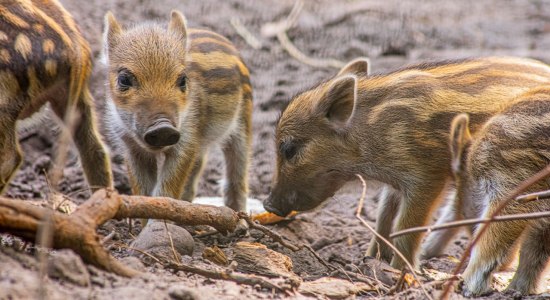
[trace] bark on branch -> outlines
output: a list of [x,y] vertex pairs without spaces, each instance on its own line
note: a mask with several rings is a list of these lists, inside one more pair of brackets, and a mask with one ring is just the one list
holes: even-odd
[[96,232],[97,227],[111,219],[134,218],[143,218],[164,219],[187,225],[209,225],[224,233],[233,231],[237,225],[239,218],[236,212],[229,208],[195,204],[169,198],[119,195],[116,191],[102,189],[96,192],[71,215],[66,215],[47,208],[39,207],[24,201],[0,197],[0,231],[18,236],[32,242],[36,240],[37,233],[45,220],[50,220],[53,237],[53,248],[69,248],[78,253],[87,262],[105,270],[127,277],[136,276],[139,272],[123,265],[113,257],[102,247],[99,237]]

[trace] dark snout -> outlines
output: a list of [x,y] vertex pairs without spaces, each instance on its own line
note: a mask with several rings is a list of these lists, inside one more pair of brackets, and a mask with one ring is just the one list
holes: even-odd
[[292,210],[289,206],[284,204],[285,201],[277,200],[276,200],[270,195],[263,203],[264,209],[267,211],[275,214],[282,217],[286,217]]
[[180,137],[180,132],[167,120],[158,122],[149,128],[146,132],[144,136],[144,140],[148,145],[156,148],[170,146],[175,144],[179,141]]

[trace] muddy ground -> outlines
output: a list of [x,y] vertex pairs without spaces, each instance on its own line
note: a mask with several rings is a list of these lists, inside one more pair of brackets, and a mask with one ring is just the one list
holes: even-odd
[[[336,1],[307,1],[295,27],[287,33],[296,46],[309,56],[320,58],[334,58],[345,61],[361,56],[370,57],[374,74],[424,59],[451,58],[499,54],[533,57],[550,63],[550,1],[538,0],[462,0],[402,1],[398,0]],[[274,166],[274,128],[281,108],[298,92],[334,75],[337,70],[314,68],[297,61],[286,53],[276,39],[261,37],[260,31],[263,24],[283,19],[289,12],[293,2],[286,0],[236,1],[194,0],[94,0],[90,1],[60,0],[73,13],[92,47],[96,63],[91,85],[100,113],[105,94],[104,73],[98,61],[101,48],[102,17],[107,10],[112,10],[120,21],[127,24],[147,20],[166,20],[174,7],[184,12],[191,27],[209,28],[227,37],[236,44],[250,69],[254,91],[254,114],[253,121],[254,139],[252,164],[250,170],[250,195],[261,200],[268,194]],[[284,298],[288,296],[226,282],[210,280],[200,276],[180,273],[174,274],[157,266],[147,267],[148,274],[135,279],[124,279],[84,265],[69,251],[53,251],[50,263],[67,272],[52,273],[47,279],[39,280],[40,263],[33,256],[13,250],[14,240],[4,235],[0,248],[0,298],[15,299],[31,298],[68,299],[98,298],[103,299],[211,299],[215,297],[226,299]],[[353,216],[361,190],[359,185],[351,183],[320,209],[302,214],[292,221],[279,224],[276,228],[290,239],[310,243],[326,260],[349,267],[360,266],[371,235]],[[26,161],[9,187],[8,196],[25,199],[41,198],[49,191],[45,173],[51,163],[51,155],[55,148],[55,127],[51,121],[21,134],[20,138]],[[61,185],[62,191],[81,201],[89,195],[77,157],[73,152],[65,169],[65,177]],[[213,150],[200,185],[199,196],[220,196],[219,182],[223,174],[223,161],[219,150]],[[455,265],[452,257],[459,257],[466,240],[464,236],[451,243],[446,256],[423,263],[425,267],[447,272]],[[231,18],[238,18],[263,44],[257,51],[244,41],[230,24]],[[113,148],[113,163],[117,188],[122,192],[129,193],[129,187],[120,153]],[[206,245],[217,244],[228,250],[235,240],[215,236],[205,239],[195,239],[197,244],[193,258],[200,261],[201,249]],[[119,243],[129,243],[133,239],[125,222],[111,222],[100,230],[106,234],[115,229]],[[312,258],[294,258],[299,274],[305,277],[324,271]],[[369,197],[363,213],[372,224],[376,215],[376,203]],[[111,247],[115,255],[139,266],[123,247]],[[393,298],[422,298],[419,289],[412,289]],[[502,293],[493,293],[490,299],[509,298]],[[357,298],[378,297],[375,292]],[[369,185],[369,196],[374,191],[375,186]],[[262,238],[254,235],[248,239]]]

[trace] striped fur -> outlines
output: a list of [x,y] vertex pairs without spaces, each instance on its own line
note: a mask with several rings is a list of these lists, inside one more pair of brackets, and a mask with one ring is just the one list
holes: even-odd
[[[225,38],[208,30],[186,29],[184,16],[174,10],[168,28],[155,23],[147,23],[123,30],[110,13],[106,17],[105,40],[105,56],[107,60],[110,94],[107,105],[108,111],[106,120],[115,139],[121,141],[130,173],[134,193],[146,195],[167,196],[191,201],[194,197],[197,183],[208,148],[215,144],[222,144],[226,162],[227,182],[225,189],[226,205],[238,211],[245,211],[248,187],[247,180],[251,134],[252,92],[248,70],[235,47]],[[146,140],[146,135],[161,120],[168,120],[169,126],[181,134],[176,144],[154,148]],[[121,72],[131,74],[132,86],[126,90],[122,89],[119,82]],[[185,89],[178,85],[185,76],[186,82]]]
[[[461,137],[451,139],[451,148],[457,159],[453,169],[456,177],[457,195],[454,209],[460,216],[454,219],[468,218],[489,217],[502,199],[506,197],[523,181],[550,164],[550,85],[546,85],[532,89],[523,94],[491,118],[487,122],[479,131],[470,136],[466,117],[461,115],[463,126],[453,127],[451,137]],[[538,220],[520,220],[509,222],[491,224],[486,232],[475,246],[468,266],[464,274],[464,294],[469,295],[479,295],[490,291],[491,273],[512,260],[517,248],[520,248],[519,266],[508,288],[526,294],[540,293],[547,290],[543,280],[550,253],[550,225],[546,219]],[[506,207],[503,214],[526,213],[550,210],[550,206],[547,201],[541,200],[527,203],[513,202]],[[547,179],[531,187],[531,192],[549,189],[550,185]],[[474,234],[480,227],[473,227]],[[456,144],[453,140],[462,140]]]
[[[356,178],[356,174],[388,184],[380,202],[377,229],[386,236],[392,231],[425,225],[440,199],[445,196],[452,181],[448,144],[450,123],[457,114],[469,113],[471,129],[474,134],[488,118],[498,112],[518,95],[533,87],[550,81],[550,67],[534,60],[506,57],[483,58],[418,64],[386,74],[372,75],[353,68],[351,73],[344,73],[296,96],[282,114],[277,126],[276,143],[280,146],[277,161],[277,170],[271,194],[265,203],[266,209],[283,215],[293,210],[306,210],[315,207],[332,195],[346,182]],[[400,237],[393,242],[406,258],[414,263],[421,238],[419,234]],[[391,250],[373,239],[368,254],[376,257],[379,248],[382,259],[391,259]],[[403,266],[401,259],[393,258],[392,265],[399,268]]]
[[97,129],[93,105],[94,101],[88,89],[87,82],[91,72],[91,57],[89,45],[84,39],[70,14],[55,0],[38,1],[24,0],[10,0],[0,3],[0,147],[2,156],[0,160],[0,192],[4,190],[22,160],[21,153],[16,138],[16,122],[31,117],[35,112],[44,111],[43,107],[48,102],[59,118],[65,119],[66,111],[76,109],[75,142],[81,155],[81,159],[88,182],[94,187],[102,187],[112,186],[112,178],[108,156]]

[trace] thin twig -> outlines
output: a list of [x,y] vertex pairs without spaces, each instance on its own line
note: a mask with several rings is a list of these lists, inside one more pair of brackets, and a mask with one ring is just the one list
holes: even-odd
[[116,231],[113,230],[113,231],[106,236],[102,239],[101,244],[103,245],[111,240],[112,240],[112,238],[116,235]]
[[45,299],[47,294],[45,290],[47,285],[46,281],[48,265],[48,254],[47,249],[51,248],[53,241],[53,230],[52,213],[46,213],[41,221],[41,224],[39,225],[36,243],[42,250],[37,251],[37,257],[40,265],[39,270],[40,279],[41,283],[39,288],[40,290],[40,299]]
[[337,269],[337,268],[327,262],[317,254],[317,252],[312,249],[310,245],[304,244],[301,245],[301,246],[307,249],[330,271],[330,270],[334,270]]
[[516,201],[518,201],[524,203],[532,201],[540,200],[550,198],[550,190],[545,190],[547,191],[543,191],[532,193],[526,194],[516,197]]
[[413,266],[397,248],[390,242],[381,235],[373,228],[362,218],[361,213],[366,195],[366,182],[360,174],[355,175],[360,179],[363,188],[361,196],[356,212],[356,218],[360,220],[362,224],[370,230],[377,238],[381,240],[391,248],[394,252],[397,255],[403,260],[413,275],[415,279],[428,299],[433,299],[428,293],[415,271]]
[[400,276],[393,287],[391,288],[389,292],[390,294],[397,293],[401,291],[405,280],[405,276],[406,274],[405,270],[402,270]]
[[485,218],[473,219],[469,219],[457,221],[450,222],[437,225],[427,226],[423,226],[410,228],[393,233],[389,236],[392,238],[398,237],[404,235],[422,232],[429,232],[458,227],[478,224],[483,223],[502,222],[518,220],[535,219],[541,218],[550,217],[550,211],[544,211],[542,212],[526,213],[518,214],[514,214]]
[[155,261],[160,264],[162,264],[161,260],[152,254],[147,252],[146,251],[135,248],[122,243],[117,243],[117,246],[119,246],[126,249],[138,252],[149,257]]
[[231,24],[234,28],[237,33],[238,34],[244,39],[246,43],[256,50],[260,49],[262,47],[262,43],[242,24],[239,18],[235,17],[233,17],[230,21]]
[[247,222],[250,227],[258,230],[271,237],[271,238],[285,247],[293,251],[299,251],[301,248],[287,241],[285,241],[283,237],[279,234],[260,224],[253,221],[247,213],[243,212],[239,212],[238,214],[239,218],[243,219]]
[[172,236],[168,228],[166,220],[163,220],[167,234],[169,239],[172,252],[175,262],[179,264],[180,263],[181,263],[180,259],[175,248]]
[[[489,218],[489,219],[494,220],[496,216],[500,214],[505,207],[519,195],[528,188],[539,181],[550,176],[550,165],[547,165],[545,168],[524,181],[513,190],[499,205],[493,212]],[[447,299],[454,281],[465,262],[467,257],[469,256],[473,248],[487,230],[490,224],[490,222],[480,226],[474,239],[470,241],[460,260],[460,261],[453,271],[453,277],[449,279],[441,296],[440,299]]]
[[339,273],[340,273],[346,276],[351,281],[355,280],[356,281],[363,282],[368,284],[371,286],[375,287],[376,290],[380,289],[381,290],[385,293],[389,292],[389,287],[385,284],[377,280],[374,280],[371,278],[362,274],[357,273],[353,272],[347,271],[341,268],[336,269],[338,270],[333,271],[329,276],[333,276]]
[[295,287],[289,284],[275,284],[268,279],[261,276],[244,274],[227,269],[215,270],[210,270],[194,266],[169,262],[163,265],[171,270],[182,271],[197,274],[212,279],[227,280],[242,284],[253,286],[259,285],[263,288],[280,291],[283,292],[287,290],[291,290]]

